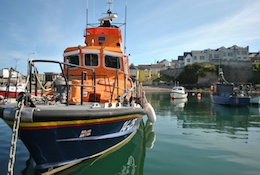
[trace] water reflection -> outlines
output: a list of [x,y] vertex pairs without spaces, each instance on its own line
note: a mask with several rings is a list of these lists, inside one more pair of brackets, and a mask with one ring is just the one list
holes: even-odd
[[175,100],[171,99],[170,98],[171,105],[172,105],[174,110],[177,111],[183,111],[186,103],[187,103],[188,99],[189,98],[185,98],[181,99],[173,99]]
[[179,128],[188,129],[198,129],[205,133],[212,133],[227,134],[227,137],[231,138],[248,139],[248,130],[254,128],[260,128],[260,109],[258,106],[238,107],[229,107],[213,104],[210,101],[210,97],[208,93],[202,93],[199,100],[196,95],[189,94],[187,101],[172,101],[168,93],[158,93],[156,94],[148,94],[159,120],[160,116],[168,116],[174,119],[175,117],[177,120],[177,124]]
[[[89,175],[95,174],[104,175],[129,175],[127,174],[136,175],[143,175],[143,170],[144,162],[147,148],[149,149],[153,148],[156,138],[156,137],[152,123],[147,120],[145,124],[142,120],[136,133],[131,140],[123,145],[116,148],[96,158],[89,159],[78,164],[57,174],[67,175],[71,174],[75,174],[80,175],[80,174]],[[22,175],[40,174],[33,169],[33,161],[31,158],[26,162],[27,166],[23,171]]]

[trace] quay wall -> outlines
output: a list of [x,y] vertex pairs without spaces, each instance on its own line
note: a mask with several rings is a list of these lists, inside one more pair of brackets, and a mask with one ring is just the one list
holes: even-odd
[[[224,62],[224,63],[220,65],[224,73],[224,76],[227,81],[236,83],[241,84],[245,84],[249,83],[253,76],[252,65],[252,63],[250,62],[245,62],[231,61],[227,61],[229,62]],[[207,84],[209,85],[218,80],[218,74],[217,72],[213,73],[208,72],[205,77],[199,77],[197,84],[197,85],[202,86],[206,86]],[[176,79],[183,70],[183,68],[176,68],[172,69],[168,69],[163,71],[161,71],[161,75],[164,74],[169,76],[173,78],[173,80]]]

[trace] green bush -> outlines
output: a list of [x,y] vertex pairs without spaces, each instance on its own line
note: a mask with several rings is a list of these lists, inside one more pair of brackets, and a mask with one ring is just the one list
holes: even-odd
[[252,62],[253,75],[253,79],[252,77],[251,81],[253,84],[257,84],[260,83],[260,63],[258,62],[254,62],[253,64]]
[[195,63],[191,65],[187,65],[184,67],[184,71],[178,76],[176,80],[182,82],[182,84],[196,84],[199,76],[204,77],[206,76],[206,72],[216,72],[216,67],[215,65],[199,63]]
[[157,82],[162,81],[171,82],[172,81],[172,77],[171,77],[167,75],[163,75],[153,80],[153,82]]
[[253,72],[260,72],[260,63],[259,62],[255,62],[252,64]]

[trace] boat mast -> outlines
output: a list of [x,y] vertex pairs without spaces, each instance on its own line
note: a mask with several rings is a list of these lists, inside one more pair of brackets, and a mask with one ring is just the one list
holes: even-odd
[[125,9],[125,18],[124,29],[125,27],[124,32],[124,53],[126,53],[126,28],[127,14],[127,2],[126,0]]
[[[121,23],[114,23],[119,25],[118,26],[119,28],[123,26],[124,26],[124,34],[123,38],[124,42],[123,44],[124,46],[122,48],[123,52],[126,53],[126,29],[127,13],[127,0],[126,0],[125,7],[125,19],[124,19],[125,21]],[[108,9],[106,13],[101,13],[104,14],[108,14],[109,18],[106,18],[112,20],[112,18],[117,18],[117,14],[116,13],[112,13],[112,8],[113,0],[107,0]],[[88,26],[94,26],[97,24],[93,23],[93,24],[88,23],[88,15],[89,11],[88,6],[88,0],[87,0],[86,17],[86,28],[88,28]],[[101,18],[97,20],[99,20],[99,21],[104,19],[105,18]]]
[[111,8],[111,4],[114,2],[112,0],[108,0],[107,2],[108,6],[107,14],[110,16],[112,13]]
[[[121,26],[125,25],[124,26],[124,45],[123,50],[125,54],[126,52],[126,28],[127,14],[127,0],[126,0],[125,7],[125,20],[122,24],[121,22]],[[110,17],[111,15],[112,14],[113,14],[111,10],[111,6],[113,2],[113,0],[107,0],[108,8],[107,13]]]
[[86,12],[86,29],[88,26],[88,0],[87,1],[86,7],[87,5]]

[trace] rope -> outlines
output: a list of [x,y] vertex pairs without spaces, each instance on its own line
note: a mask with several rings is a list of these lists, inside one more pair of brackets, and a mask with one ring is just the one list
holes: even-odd
[[34,69],[35,76],[37,80],[36,84],[38,82],[41,88],[45,91],[50,91],[53,89],[51,88],[46,89],[42,84],[39,78],[38,77],[38,73],[37,68],[33,65],[32,65]]
[[[24,95],[21,99],[20,97],[21,101],[20,99],[17,104],[17,109],[15,113],[15,117],[12,130],[12,135],[10,149],[9,159],[8,166],[8,175],[12,175],[14,174],[13,170],[15,161],[16,147],[17,145],[18,133],[20,122],[22,112],[24,105],[25,96]],[[19,100],[19,96],[18,98]]]
[[[38,79],[38,75],[39,77],[38,72],[36,67],[33,63],[32,65],[32,61],[31,59],[29,63],[34,69],[35,76],[37,80],[36,83],[38,82],[41,88],[45,91],[49,91],[53,88],[46,89],[42,84],[39,78]],[[26,86],[25,87],[27,87],[27,84],[28,86],[30,76],[28,76],[27,77]],[[29,73],[27,74],[29,75]]]

